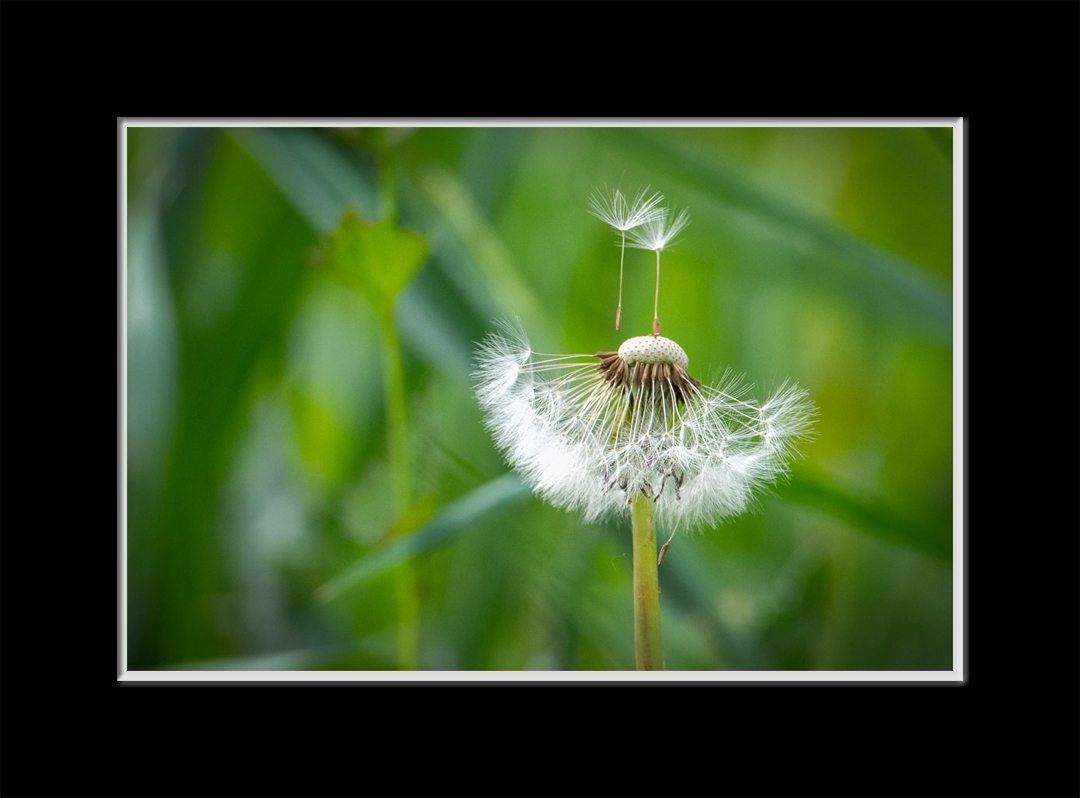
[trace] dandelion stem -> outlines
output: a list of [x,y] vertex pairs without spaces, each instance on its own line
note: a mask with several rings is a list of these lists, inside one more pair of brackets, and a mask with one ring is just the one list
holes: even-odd
[[633,501],[632,514],[635,656],[637,670],[664,670],[663,659],[658,579],[657,550],[654,502],[639,492]]

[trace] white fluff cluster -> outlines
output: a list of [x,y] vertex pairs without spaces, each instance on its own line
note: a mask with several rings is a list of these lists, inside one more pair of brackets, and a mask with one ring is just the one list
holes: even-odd
[[646,187],[630,200],[617,189],[609,193],[595,192],[589,198],[589,212],[613,228],[616,232],[625,233],[647,222],[663,218],[666,211],[658,206],[663,200],[663,196],[657,192],[650,196]]
[[542,497],[557,507],[582,512],[586,520],[630,516],[630,502],[639,491],[654,499],[658,521],[672,528],[705,528],[747,510],[758,491],[786,473],[799,441],[808,431],[815,411],[805,392],[789,383],[761,405],[744,399],[748,389],[730,372],[714,387],[658,380],[638,384],[605,379],[594,355],[547,356],[534,354],[520,321],[500,323],[500,330],[489,335],[479,349],[476,392],[496,444],[510,463]]
[[631,246],[636,248],[657,251],[662,251],[672,243],[677,235],[690,223],[689,210],[685,208],[675,215],[665,209],[660,215],[655,215],[647,219],[628,233],[631,240]]

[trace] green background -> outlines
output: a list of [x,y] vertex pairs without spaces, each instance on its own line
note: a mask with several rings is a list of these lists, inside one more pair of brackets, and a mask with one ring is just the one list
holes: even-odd
[[698,535],[678,534],[659,573],[666,663],[669,670],[950,670],[953,666],[953,453],[952,130],[948,128],[129,128],[127,134],[127,648],[129,669],[594,670],[634,668],[629,526],[591,524],[542,504],[510,473],[493,447],[472,394],[472,352],[499,316],[520,316],[538,352],[594,352],[650,331],[655,273],[652,253],[627,249],[622,334],[612,328],[619,279],[616,236],[586,211],[589,193],[603,186],[661,191],[673,208],[690,208],[692,223],[663,257],[659,307],[664,333],[685,347],[694,375],[704,379],[730,366],[764,389],[790,377],[808,390],[821,415],[791,479],[762,497],[755,512]]

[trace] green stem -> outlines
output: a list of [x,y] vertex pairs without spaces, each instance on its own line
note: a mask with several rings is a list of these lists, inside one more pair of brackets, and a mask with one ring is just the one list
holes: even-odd
[[391,470],[392,492],[395,514],[400,517],[410,508],[412,500],[411,481],[408,457],[407,406],[401,352],[393,320],[386,317],[383,321],[383,377],[388,430],[389,457]]
[[635,657],[637,670],[663,670],[663,658],[659,596],[656,532],[653,502],[640,492],[633,501],[632,515]]
[[[411,507],[412,492],[408,453],[408,429],[406,397],[401,353],[392,315],[383,318],[383,377],[388,429],[388,456],[390,465],[394,514],[399,520]],[[419,601],[412,562],[407,560],[396,567],[395,579],[398,610],[398,628],[397,649],[399,668],[403,670],[417,670],[419,658]]]

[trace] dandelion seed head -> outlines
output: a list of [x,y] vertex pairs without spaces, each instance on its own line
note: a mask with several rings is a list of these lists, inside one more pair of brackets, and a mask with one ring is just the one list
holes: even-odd
[[709,526],[748,510],[755,495],[784,475],[810,428],[815,411],[805,392],[788,382],[761,404],[746,399],[750,386],[729,370],[710,386],[689,375],[686,351],[671,339],[655,336],[630,337],[616,350],[587,355],[536,356],[520,322],[506,322],[488,336],[477,352],[476,394],[497,447],[541,497],[561,508],[582,513],[586,520],[629,517],[631,499],[641,492],[655,502],[657,517],[685,530]]

